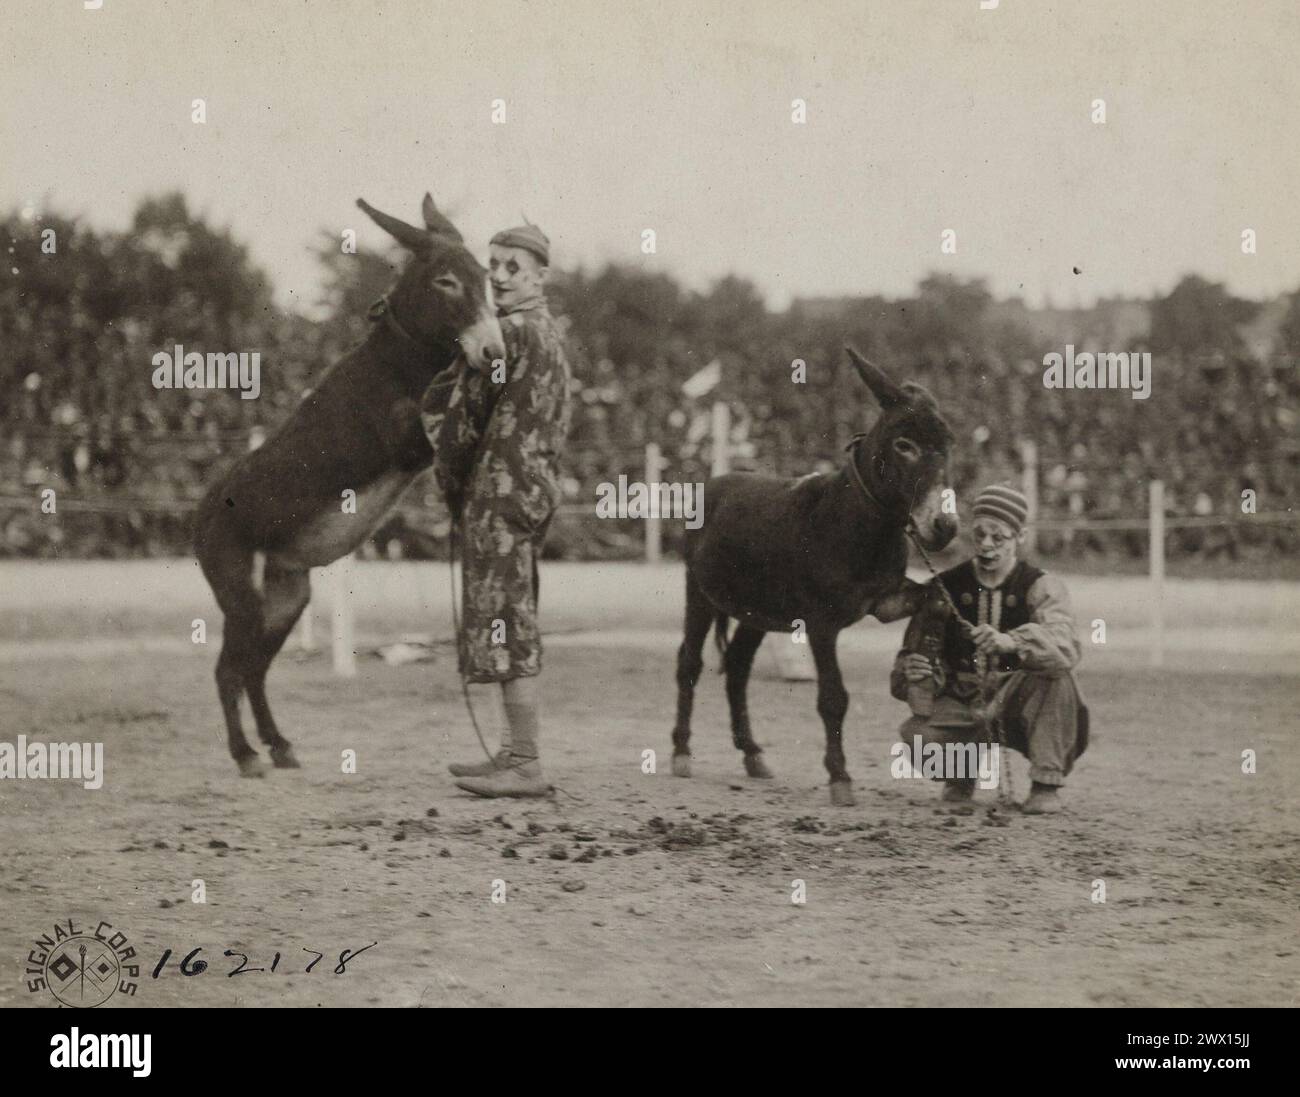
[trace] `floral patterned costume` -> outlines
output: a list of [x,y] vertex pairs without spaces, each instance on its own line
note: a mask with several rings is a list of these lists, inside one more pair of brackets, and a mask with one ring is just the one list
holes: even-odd
[[462,557],[462,620],[458,644],[461,670],[471,683],[499,682],[540,674],[542,645],[537,617],[538,561],[550,522],[562,497],[558,469],[571,416],[570,368],[565,355],[561,334],[543,299],[500,316],[507,357],[503,379],[490,367],[483,373],[462,362],[440,375],[427,390],[421,411],[424,428],[433,446],[435,475],[459,523]]

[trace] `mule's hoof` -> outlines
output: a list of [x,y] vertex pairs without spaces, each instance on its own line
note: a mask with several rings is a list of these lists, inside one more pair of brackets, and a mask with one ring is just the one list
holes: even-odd
[[855,805],[856,801],[852,789],[851,781],[835,781],[830,784],[830,797],[832,805],[842,807]]
[[287,745],[283,748],[271,750],[270,754],[275,768],[301,768],[300,764],[295,755],[291,745]]
[[744,765],[747,775],[752,778],[771,779],[773,775],[763,759],[761,752],[744,755]]
[[688,754],[674,754],[672,757],[672,771],[674,776],[679,777],[688,778],[692,777],[691,756]]
[[265,776],[265,767],[260,756],[254,753],[243,757],[237,760],[241,777],[260,778]]

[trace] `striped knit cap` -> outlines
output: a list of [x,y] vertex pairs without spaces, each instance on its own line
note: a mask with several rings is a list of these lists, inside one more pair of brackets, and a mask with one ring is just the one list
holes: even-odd
[[1006,523],[1017,535],[1021,532],[1028,517],[1028,502],[1025,496],[1013,488],[1003,485],[992,485],[983,489],[976,498],[973,508],[974,516],[986,515]]

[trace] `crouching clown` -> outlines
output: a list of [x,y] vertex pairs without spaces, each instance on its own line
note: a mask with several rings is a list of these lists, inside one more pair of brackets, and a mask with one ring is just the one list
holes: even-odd
[[[938,590],[930,594],[910,622],[891,675],[891,694],[911,707],[913,715],[899,729],[905,747],[919,741],[926,756],[934,744],[950,758],[971,756],[946,747],[998,740],[988,733],[986,721],[999,721],[1004,744],[1029,757],[1032,789],[1021,810],[1032,815],[1059,811],[1058,791],[1088,743],[1089,715],[1072,672],[1082,657],[1068,594],[1062,581],[1017,557],[1024,542],[1028,506],[1024,495],[1006,486],[984,488],[974,503],[971,533],[976,555],[938,577],[968,628],[964,628]],[[944,773],[944,801],[968,801],[974,794],[976,775]],[[922,759],[912,756],[913,766],[921,767]]]

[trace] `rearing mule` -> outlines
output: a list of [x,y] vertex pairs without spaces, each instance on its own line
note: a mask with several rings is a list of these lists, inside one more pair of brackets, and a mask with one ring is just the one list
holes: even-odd
[[[247,692],[260,739],[268,746],[275,767],[297,767],[291,744],[277,729],[265,693],[267,669],[310,599],[309,568],[328,564],[358,547],[434,455],[420,423],[419,401],[435,376],[461,355],[486,362],[504,357],[504,343],[487,288],[487,272],[464,245],[461,235],[426,193],[423,202],[424,229],[414,227],[358,201],[358,205],[412,254],[392,289],[371,312],[376,321],[366,339],[327,370],[317,385],[261,447],[240,457],[214,481],[195,514],[196,554],[226,620],[215,677],[232,755],[243,776],[263,776],[262,760],[245,738],[240,717],[240,697]],[[355,513],[343,511],[344,491],[355,491]]]
[[[677,656],[678,705],[673,737],[673,774],[691,776],[689,742],[694,690],[703,666],[702,649],[712,623],[722,650],[733,738],[750,777],[772,776],[752,735],[745,691],[754,656],[766,632],[794,632],[802,621],[818,674],[817,710],[824,723],[832,804],[849,806],[855,801],[842,747],[842,726],[849,702],[835,654],[838,632],[869,614],[888,622],[913,613],[923,587],[905,579],[908,526],[927,549],[941,549],[957,535],[957,519],[940,508],[953,436],[931,395],[918,384],[896,384],[885,372],[846,347],[855,368],[883,409],[871,430],[855,439],[842,470],[790,480],[751,474],[728,474],[705,483],[704,519],[699,529],[687,531],[685,636]],[[740,622],[729,642],[726,636],[728,617]]]

